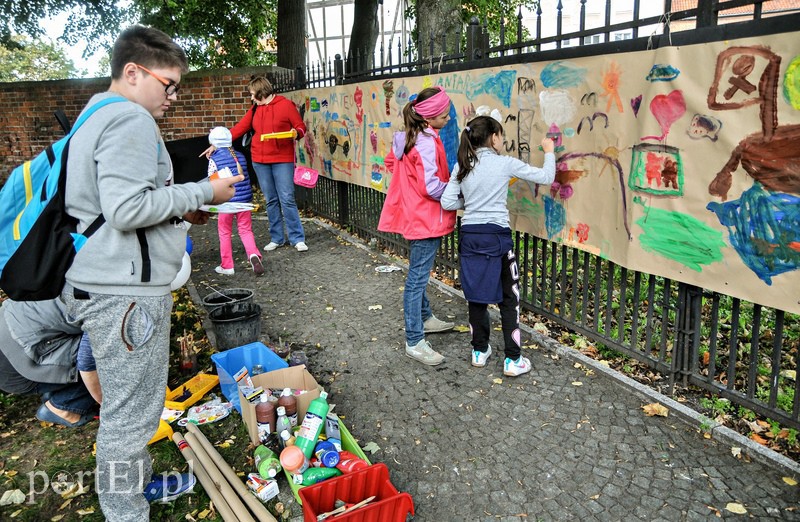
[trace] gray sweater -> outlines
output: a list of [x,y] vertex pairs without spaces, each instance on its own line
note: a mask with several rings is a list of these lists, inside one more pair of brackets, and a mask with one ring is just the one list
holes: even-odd
[[6,299],[0,307],[0,350],[18,373],[27,379],[39,383],[63,383],[76,382],[78,378],[78,371],[76,367],[77,353],[82,334],[81,328],[68,320],[63,303],[58,299],[30,302],[19,302]]
[[[93,114],[74,135],[71,141],[68,159],[68,172],[65,196],[67,213],[79,219],[78,232],[84,231],[101,212],[107,221],[82,247],[66,275],[67,282],[77,288],[102,294],[159,296],[170,293],[170,283],[180,269],[186,242],[186,225],[178,218],[212,200],[214,191],[208,182],[174,185],[172,164],[154,118],[140,105],[128,101],[106,105]],[[143,261],[147,257],[151,265],[151,281],[142,281]],[[94,95],[89,104],[116,94],[109,92]],[[147,252],[143,251],[137,228],[144,230]]]
[[[555,155],[547,152],[544,157],[544,164],[542,168],[534,167],[516,158],[500,155],[490,148],[479,148],[477,152],[478,160],[473,169],[460,184],[457,180],[459,169],[458,164],[454,167],[450,180],[441,198],[441,206],[447,210],[464,209],[461,225],[486,224],[494,224],[504,227],[510,226],[507,204],[509,182],[513,177],[541,184],[551,184],[555,177]],[[463,200],[458,196],[463,194]]]

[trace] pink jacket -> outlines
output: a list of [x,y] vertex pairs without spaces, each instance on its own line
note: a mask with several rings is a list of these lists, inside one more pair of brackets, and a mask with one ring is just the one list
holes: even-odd
[[445,210],[441,207],[439,200],[450,178],[447,159],[443,146],[437,132],[430,128],[418,135],[416,143],[409,153],[404,155],[404,149],[406,141],[405,132],[395,132],[392,150],[385,158],[385,164],[392,176],[378,226],[378,231],[399,233],[409,240],[425,239],[445,236],[454,230],[457,212]]

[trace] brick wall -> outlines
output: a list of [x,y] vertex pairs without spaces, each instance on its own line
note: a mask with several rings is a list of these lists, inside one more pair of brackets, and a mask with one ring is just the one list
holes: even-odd
[[[110,83],[109,78],[5,83],[0,83],[0,184],[4,182],[13,167],[32,157],[49,144],[64,134],[52,113],[57,109],[63,110],[71,122],[75,121],[81,110],[93,94],[107,89]],[[250,104],[247,86],[252,74],[268,72],[268,67],[198,71],[189,73],[182,78],[178,102],[173,104],[167,114],[159,122],[165,141],[170,141],[206,135],[209,129],[216,125],[232,126],[244,115]]]

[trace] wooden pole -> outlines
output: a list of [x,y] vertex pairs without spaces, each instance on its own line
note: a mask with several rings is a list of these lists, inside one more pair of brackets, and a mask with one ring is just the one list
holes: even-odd
[[235,472],[208,440],[199,428],[192,423],[187,423],[187,430],[196,438],[202,448],[208,455],[236,492],[244,501],[259,521],[260,522],[278,522],[256,496],[252,494],[242,482]]
[[203,487],[225,522],[237,522],[237,517],[213,482],[207,471],[203,468],[201,463],[197,458],[194,452],[180,432],[176,432],[171,436],[174,442],[180,450],[196,477]]

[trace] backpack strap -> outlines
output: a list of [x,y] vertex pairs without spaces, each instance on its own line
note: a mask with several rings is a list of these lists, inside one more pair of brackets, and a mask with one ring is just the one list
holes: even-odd
[[72,137],[75,133],[86,120],[99,109],[112,103],[128,101],[127,98],[119,96],[114,96],[99,101],[93,105],[89,106],[80,116],[70,131],[68,136]]

